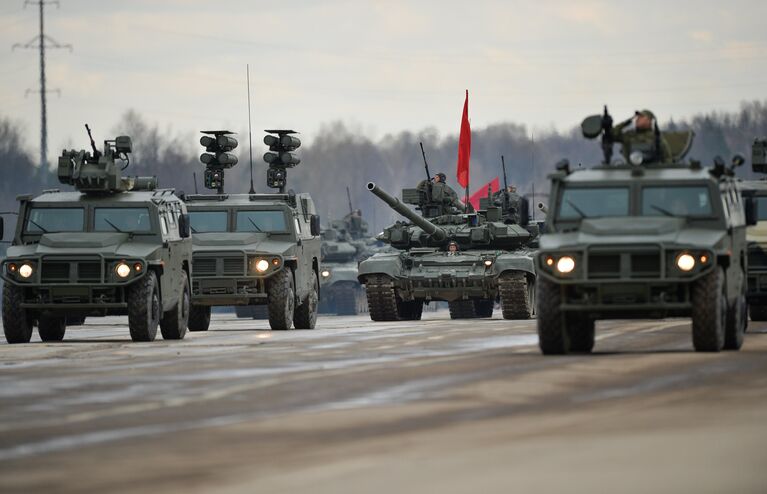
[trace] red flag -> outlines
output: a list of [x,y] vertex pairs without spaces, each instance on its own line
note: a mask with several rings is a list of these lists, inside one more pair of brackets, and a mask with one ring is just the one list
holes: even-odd
[[457,173],[457,182],[464,188],[468,187],[469,183],[469,168],[471,149],[471,133],[468,114],[468,90],[466,90],[466,95],[461,124],[458,148]]
[[491,194],[499,191],[500,187],[500,182],[499,177],[495,177],[494,179],[489,182],[478,189],[476,191],[473,195],[470,196],[469,201],[476,210],[480,210],[479,203],[481,198],[487,197],[487,190],[489,185],[491,189]]

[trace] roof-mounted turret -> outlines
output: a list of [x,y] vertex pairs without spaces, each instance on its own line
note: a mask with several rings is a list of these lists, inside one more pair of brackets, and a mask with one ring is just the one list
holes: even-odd
[[[92,152],[72,150],[63,150],[58,163],[58,178],[61,183],[74,186],[78,190],[85,193],[106,194],[122,192],[132,190],[154,190],[157,186],[156,177],[122,177],[121,172],[126,169],[130,162],[129,155],[132,151],[132,142],[130,136],[119,136],[112,140],[104,140],[104,151],[98,151],[92,137],[90,128],[85,124],[90,140]],[[124,165],[119,167],[115,160],[125,161]]]

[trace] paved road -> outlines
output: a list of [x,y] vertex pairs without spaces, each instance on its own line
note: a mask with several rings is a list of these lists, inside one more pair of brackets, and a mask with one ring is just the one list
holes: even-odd
[[767,492],[767,325],[752,324],[741,353],[697,354],[691,351],[689,322],[682,320],[599,323],[596,355],[543,358],[537,351],[534,321],[475,320],[453,322],[445,312],[427,313],[421,323],[373,323],[362,317],[323,317],[315,331],[269,332],[266,323],[216,315],[210,332],[189,334],[183,342],[130,343],[124,318],[90,319],[83,328],[73,328],[60,344],[0,345],[0,492],[311,492],[317,494],[347,492],[437,492],[441,493],[514,492],[760,492]]

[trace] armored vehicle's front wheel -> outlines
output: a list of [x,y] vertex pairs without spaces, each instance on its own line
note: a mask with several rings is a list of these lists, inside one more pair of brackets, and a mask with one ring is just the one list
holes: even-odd
[[412,301],[397,301],[397,311],[399,319],[404,320],[420,320],[422,316],[423,306],[423,300],[414,300]]
[[393,279],[384,275],[373,275],[366,278],[366,282],[367,300],[370,317],[372,321],[395,321],[399,318],[398,314],[397,299]]
[[568,316],[565,318],[566,324],[566,330],[567,342],[569,345],[568,352],[581,353],[591,353],[595,343],[595,321],[585,316]]
[[38,321],[38,332],[41,340],[46,342],[63,341],[66,329],[66,320],[64,317],[48,316],[41,316]]
[[767,321],[767,305],[755,305],[749,304],[748,311],[749,311],[750,319],[753,321]]
[[3,288],[2,318],[5,337],[7,342],[11,344],[16,343],[28,343],[31,339],[33,328],[33,320],[30,316],[27,310],[21,307],[23,300],[23,289],[6,282]]
[[448,302],[449,312],[452,319],[463,319],[476,318],[475,306],[473,300],[456,300]]
[[547,280],[539,278],[536,284],[536,298],[539,303],[537,314],[537,328],[539,339],[539,347],[544,355],[565,354],[569,351],[569,342],[564,323],[564,316],[560,309],[561,301],[561,295],[560,286]]
[[296,329],[314,329],[316,324],[317,315],[319,300],[319,283],[316,271],[312,271],[312,288],[303,303],[296,307],[293,322]]
[[160,323],[160,328],[164,340],[178,340],[183,339],[187,331],[189,317],[190,297],[190,291],[187,277],[185,273],[182,277],[182,287],[178,302],[172,309],[164,313]]
[[269,323],[272,330],[289,330],[293,324],[295,308],[295,294],[293,276],[291,270],[286,268],[274,275],[269,281],[267,290],[268,294]]
[[209,327],[211,316],[211,307],[209,306],[191,305],[189,313],[188,326],[189,331],[207,331]]
[[143,341],[153,341],[156,337],[161,311],[158,279],[153,271],[148,271],[144,277],[129,287],[127,296],[128,302],[128,310],[129,328],[132,340],[136,342]]
[[522,272],[508,272],[501,275],[498,282],[501,305],[504,319],[512,319],[514,320],[531,318],[534,312],[535,291],[534,284],[529,281],[526,273]]
[[727,302],[724,281],[724,273],[722,269],[718,268],[695,283],[692,288],[691,298],[692,306],[692,337],[695,350],[701,352],[719,352],[724,347],[725,339],[725,331],[727,315]]
[[474,309],[477,317],[482,318],[491,318],[493,314],[494,306],[494,301],[487,299],[478,299],[473,301],[474,303]]

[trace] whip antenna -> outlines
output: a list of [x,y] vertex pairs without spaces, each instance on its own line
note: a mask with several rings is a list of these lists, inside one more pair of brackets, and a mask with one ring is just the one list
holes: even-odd
[[249,76],[249,66],[250,65],[246,64],[247,91],[248,107],[249,141],[249,150],[250,172],[250,194],[255,194],[253,178],[253,170],[252,147],[251,115],[250,91]]

